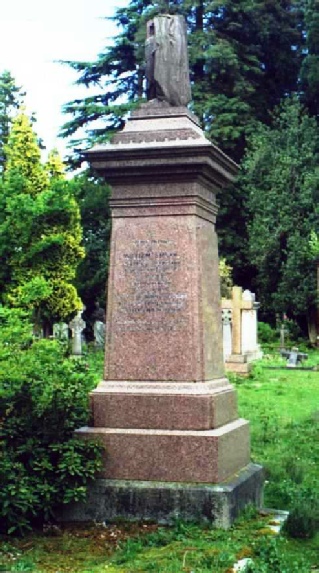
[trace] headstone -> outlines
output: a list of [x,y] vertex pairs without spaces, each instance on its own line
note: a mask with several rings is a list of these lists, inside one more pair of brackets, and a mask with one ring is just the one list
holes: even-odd
[[[184,107],[173,107],[156,99],[134,110],[123,131],[114,136],[111,143],[88,151],[86,157],[93,167],[112,187],[112,226],[106,331],[105,378],[91,394],[94,426],[77,430],[77,436],[102,440],[106,452],[97,487],[92,490],[95,518],[125,517],[169,520],[174,517],[209,517],[216,524],[228,526],[246,503],[260,503],[262,480],[261,467],[250,464],[249,423],[238,417],[236,395],[224,372],[217,237],[215,227],[217,208],[216,193],[235,178],[239,166],[206,139],[197,119]],[[93,512],[91,497],[81,517]]]
[[67,323],[63,322],[58,322],[60,323],[55,323],[53,326],[53,337],[61,341],[68,341],[69,337],[69,327]]
[[287,367],[290,368],[294,368],[304,360],[308,359],[308,355],[305,353],[299,352],[299,350],[297,347],[293,347],[290,351],[288,350],[281,350],[280,352],[282,356],[287,358]]
[[[234,286],[232,290],[232,299],[222,299],[222,306],[223,312],[227,311],[231,313],[231,324],[228,328],[224,323],[224,354],[226,365],[226,369],[232,371],[243,374],[247,374],[251,368],[251,362],[262,357],[262,352],[259,347],[257,333],[257,312],[260,304],[255,299],[255,294],[246,289],[243,293],[242,287]],[[225,330],[231,328],[231,352],[229,352],[229,342],[227,342],[227,347],[225,347],[227,337]]]
[[223,350],[224,362],[231,356],[232,352],[232,309],[222,309],[222,314],[223,336]]
[[72,332],[72,354],[76,356],[82,355],[82,333],[86,326],[85,322],[82,318],[83,309],[78,311],[76,317],[68,324]]
[[94,322],[94,326],[93,329],[94,333],[95,345],[99,348],[100,348],[104,347],[105,343],[105,326],[104,322],[98,320]]
[[242,332],[241,350],[243,354],[247,353],[255,358],[255,353],[259,353],[260,349],[258,345],[257,334],[257,311],[259,307],[259,303],[256,303],[255,294],[249,291],[250,290],[245,290],[242,295],[242,301],[249,303],[247,306],[242,308],[241,323],[241,334]]

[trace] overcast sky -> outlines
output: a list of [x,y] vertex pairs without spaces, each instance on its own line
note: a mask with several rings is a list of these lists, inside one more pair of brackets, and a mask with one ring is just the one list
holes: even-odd
[[103,18],[113,15],[116,8],[128,5],[129,0],[56,0],[52,2],[48,0],[11,0],[7,2],[1,2],[0,69],[1,74],[5,69],[11,72],[17,84],[27,92],[26,103],[28,113],[35,112],[38,120],[35,128],[48,150],[57,147],[63,155],[66,143],[57,137],[58,131],[67,118],[61,114],[61,105],[78,97],[82,97],[90,93],[85,88],[72,85],[77,78],[77,74],[72,69],[54,62],[58,60],[66,60],[93,61],[108,43],[112,42],[112,35],[116,34],[117,30],[113,23],[108,22]]

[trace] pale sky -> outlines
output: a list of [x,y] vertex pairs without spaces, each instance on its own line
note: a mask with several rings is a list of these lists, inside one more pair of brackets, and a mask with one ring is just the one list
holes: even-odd
[[55,146],[64,155],[66,142],[57,136],[59,129],[68,118],[61,113],[61,106],[72,99],[84,97],[96,91],[72,85],[78,76],[72,69],[54,62],[58,60],[94,61],[107,44],[112,42],[112,36],[118,32],[114,24],[105,20],[105,16],[112,16],[117,8],[127,6],[130,0],[57,0],[53,2],[48,0],[12,0],[8,2],[1,0],[0,73],[6,70],[10,71],[16,81],[27,93],[25,101],[28,113],[35,112],[37,119],[35,130],[46,146],[48,151]]

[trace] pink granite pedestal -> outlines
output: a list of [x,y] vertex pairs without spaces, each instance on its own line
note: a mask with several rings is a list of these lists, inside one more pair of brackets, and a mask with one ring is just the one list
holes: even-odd
[[[104,464],[99,479],[147,483],[154,482],[208,484],[221,484],[244,470],[250,462],[249,425],[247,421],[238,419],[236,393],[224,375],[217,239],[215,225],[217,211],[216,194],[236,177],[237,165],[206,139],[195,117],[185,108],[173,108],[155,101],[142,106],[132,114],[123,131],[115,136],[111,144],[93,149],[86,154],[90,163],[112,186],[112,231],[107,313],[105,378],[91,395],[93,426],[77,431],[84,439],[99,437],[105,446]],[[252,500],[256,501],[256,492],[252,492]]]

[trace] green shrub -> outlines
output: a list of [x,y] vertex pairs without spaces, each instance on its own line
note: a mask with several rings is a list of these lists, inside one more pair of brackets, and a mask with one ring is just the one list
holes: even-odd
[[258,339],[261,344],[272,344],[278,342],[279,344],[279,334],[276,329],[272,328],[269,324],[261,321],[259,321],[258,324]]
[[302,558],[297,560],[289,558],[289,556],[284,554],[282,540],[277,538],[264,538],[255,546],[254,553],[254,557],[247,564],[242,573],[308,573],[309,567],[303,562]]
[[22,531],[34,523],[42,522],[52,517],[56,508],[61,504],[76,500],[84,499],[88,480],[93,478],[100,465],[100,446],[96,443],[82,441],[73,437],[73,431],[88,422],[88,392],[95,386],[95,377],[84,360],[74,360],[68,357],[64,344],[54,340],[32,340],[32,327],[20,312],[0,308],[0,502],[1,528],[8,532]]

